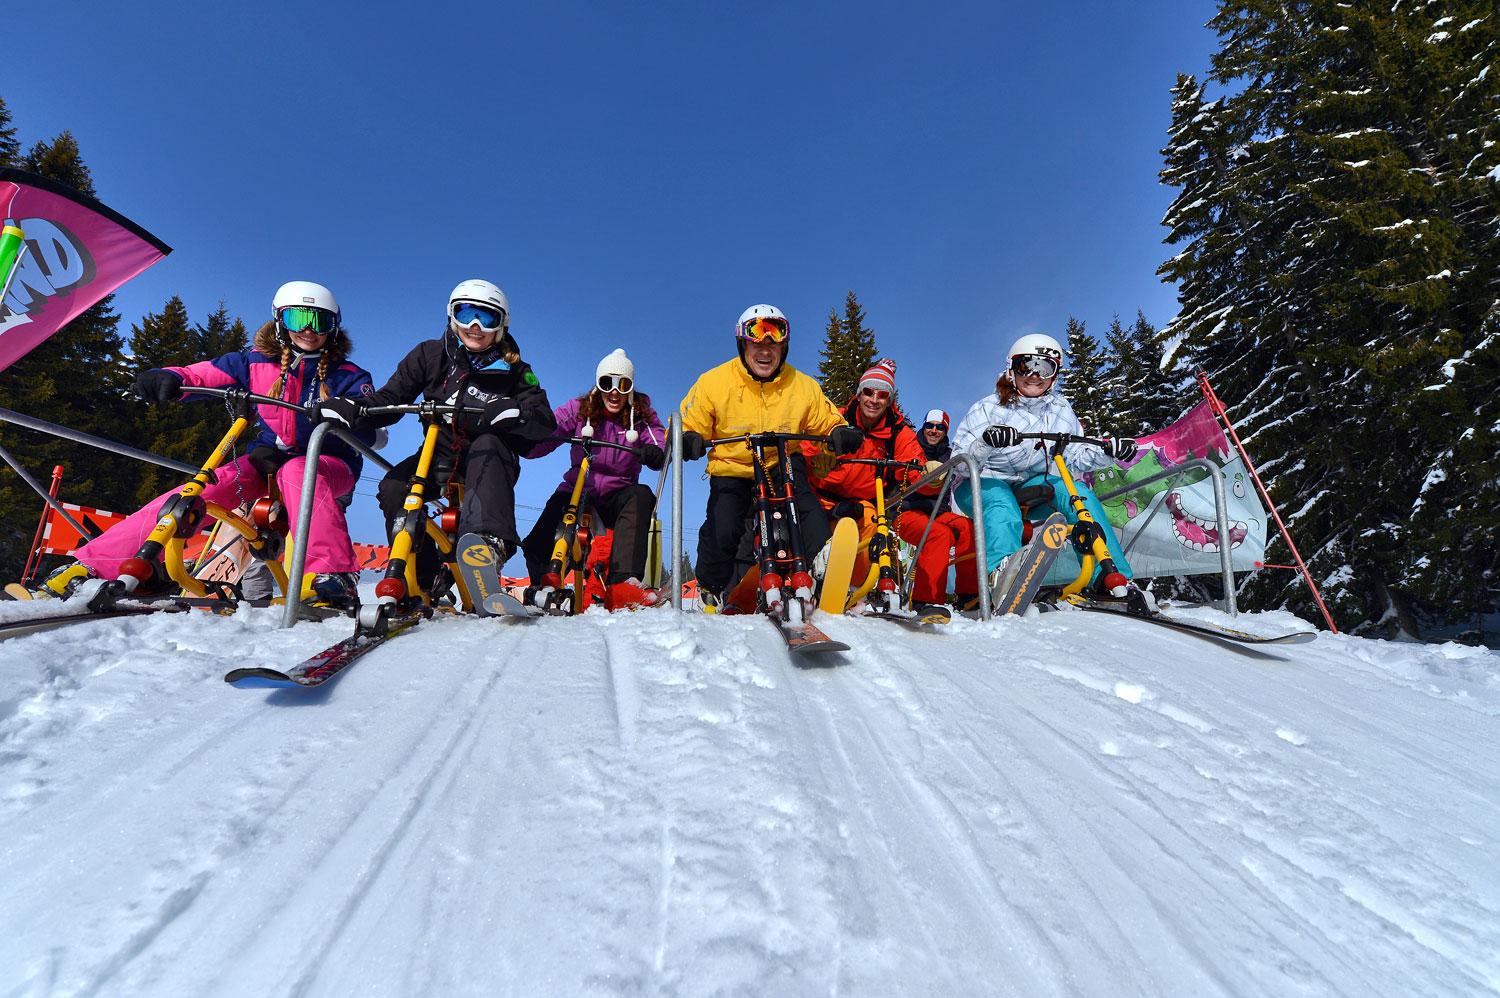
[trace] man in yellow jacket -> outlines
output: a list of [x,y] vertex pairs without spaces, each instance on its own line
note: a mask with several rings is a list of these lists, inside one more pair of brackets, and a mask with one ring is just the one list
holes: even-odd
[[[836,453],[851,453],[862,444],[862,432],[848,424],[815,380],[786,363],[790,323],[777,307],[759,304],[744,311],[737,326],[738,358],[707,371],[697,379],[682,403],[683,455],[688,461],[704,457],[706,439],[766,432],[827,435]],[[745,443],[716,446],[709,462],[710,487],[705,522],[700,531],[696,569],[700,590],[719,597],[755,562],[750,527],[754,501],[753,456]],[[826,545],[831,533],[827,517],[809,485],[803,456],[795,452],[790,459],[803,549],[809,561]]]

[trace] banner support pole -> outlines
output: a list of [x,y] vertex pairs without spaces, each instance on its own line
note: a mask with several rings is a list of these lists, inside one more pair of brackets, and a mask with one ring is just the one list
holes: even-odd
[[1199,388],[1218,420],[1222,423],[1251,476],[1256,488],[1275,522],[1282,537],[1287,544],[1304,582],[1310,590],[1331,633],[1338,634],[1338,630],[1316,584],[1307,569],[1278,511],[1243,445],[1223,404],[1209,382],[1206,372],[1199,370],[1195,373]]

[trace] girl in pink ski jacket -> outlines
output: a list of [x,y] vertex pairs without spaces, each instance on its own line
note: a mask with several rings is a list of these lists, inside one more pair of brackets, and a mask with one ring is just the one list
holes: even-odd
[[[146,370],[137,377],[136,391],[148,401],[167,402],[183,398],[183,387],[236,387],[306,406],[340,395],[368,395],[373,391],[370,374],[347,359],[352,346],[331,291],[310,282],[292,282],[280,288],[272,302],[275,317],[257,332],[252,348],[185,366]],[[341,500],[351,494],[362,464],[358,451],[331,434],[320,454],[305,564],[317,602],[344,608],[355,603],[359,564],[350,539]],[[305,447],[313,426],[303,413],[262,404],[254,409],[260,424],[246,454],[216,470],[217,480],[203,489],[203,498],[228,509],[266,494],[268,478],[275,477],[291,523],[297,522],[305,464]],[[85,577],[118,578],[121,563],[134,556],[155,525],[157,513],[176,489],[151,501],[99,537],[74,551],[77,564],[58,569],[43,585],[55,595],[64,595]],[[360,435],[367,443],[373,440],[373,430]]]

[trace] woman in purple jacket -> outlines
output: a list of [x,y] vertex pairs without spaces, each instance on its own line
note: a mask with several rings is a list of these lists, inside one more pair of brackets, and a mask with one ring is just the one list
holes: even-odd
[[[583,503],[596,511],[613,534],[605,605],[612,610],[653,603],[654,595],[639,582],[644,573],[651,517],[656,500],[651,488],[637,483],[642,465],[659,471],[665,463],[665,431],[647,396],[634,391],[634,366],[623,349],[616,349],[597,365],[595,388],[556,409],[557,437],[537,445],[528,455],[535,459],[553,451],[587,425],[596,440],[635,447],[640,456],[610,447],[593,450]],[[572,448],[572,464],[559,487],[545,505],[538,520],[521,545],[531,579],[535,581],[545,572],[559,525],[577,477],[584,450],[576,443]]]

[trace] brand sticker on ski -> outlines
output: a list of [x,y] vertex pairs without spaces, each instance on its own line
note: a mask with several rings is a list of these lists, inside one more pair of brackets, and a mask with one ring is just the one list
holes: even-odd
[[467,565],[481,568],[490,566],[494,564],[494,551],[487,545],[474,545],[464,549],[461,555],[463,562]]
[[1070,532],[1069,527],[1063,523],[1056,523],[1046,528],[1042,534],[1043,543],[1048,547],[1054,549],[1061,549],[1066,541]]

